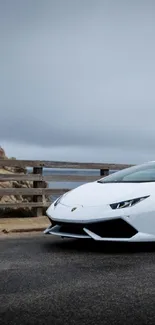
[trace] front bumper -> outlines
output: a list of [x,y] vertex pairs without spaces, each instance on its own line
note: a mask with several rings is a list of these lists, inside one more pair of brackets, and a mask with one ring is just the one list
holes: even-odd
[[55,208],[53,203],[46,212],[51,224],[44,232],[46,234],[50,234],[59,236],[63,237],[78,238],[91,238],[95,240],[102,241],[115,241],[138,242],[146,242],[151,241],[155,242],[154,219],[154,211],[136,211],[132,207],[132,214],[129,208],[117,210],[111,210],[108,206],[98,207],[86,207],[78,206],[76,210],[72,211],[71,207],[65,206],[60,204]]
[[123,219],[121,218],[116,218],[118,219],[107,220],[95,222],[84,223],[80,223],[58,222],[54,222],[43,232],[46,234],[50,234],[59,236],[64,237],[77,238],[81,238],[86,239],[91,238],[95,240],[125,241],[129,241],[132,238],[138,233],[136,229]]

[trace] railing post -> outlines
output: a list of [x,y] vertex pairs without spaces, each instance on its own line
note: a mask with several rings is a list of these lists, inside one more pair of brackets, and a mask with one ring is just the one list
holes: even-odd
[[[43,208],[41,207],[36,207],[38,208],[34,208],[34,212],[36,217],[44,215],[43,214]],[[37,174],[42,175],[43,169],[42,167],[34,167],[33,170],[33,174]],[[43,186],[43,182],[41,181],[34,181],[33,183],[33,187],[36,188],[42,188]],[[43,196],[41,195],[37,196],[33,196],[33,202],[42,202],[43,200]]]
[[100,176],[108,176],[109,174],[109,169],[100,169]]

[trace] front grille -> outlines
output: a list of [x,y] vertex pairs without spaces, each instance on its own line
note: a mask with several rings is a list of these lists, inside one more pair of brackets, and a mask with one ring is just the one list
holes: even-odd
[[78,235],[85,235],[87,234],[83,231],[83,227],[80,225],[75,226],[72,224],[68,225],[62,225],[59,231],[59,232],[66,233],[70,233]]
[[101,237],[106,238],[130,238],[136,234],[137,230],[121,218],[117,218],[119,219],[116,219],[105,221],[89,223],[80,223],[54,222],[52,226],[57,225],[61,226],[60,231],[65,233],[69,233],[83,235],[87,234],[83,231],[83,228],[86,228]]

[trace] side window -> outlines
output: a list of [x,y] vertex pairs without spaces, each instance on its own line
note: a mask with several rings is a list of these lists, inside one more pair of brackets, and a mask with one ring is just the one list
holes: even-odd
[[149,169],[138,171],[129,175],[126,175],[123,179],[123,181],[131,181],[129,180],[138,181],[155,181],[155,169],[153,168],[151,169]]

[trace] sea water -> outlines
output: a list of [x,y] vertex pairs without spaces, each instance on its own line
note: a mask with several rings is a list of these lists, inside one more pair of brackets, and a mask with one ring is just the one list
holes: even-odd
[[[103,176],[100,176],[100,171],[98,170],[91,170],[85,169],[87,170],[81,169],[68,169],[56,168],[58,169],[50,168],[44,168],[43,171],[43,175],[47,175],[45,176],[52,175],[59,175],[59,176],[63,175],[90,176],[96,176],[97,179],[99,179]],[[70,182],[72,181],[66,182],[57,182],[51,181],[46,183],[48,183],[48,188],[59,189],[73,189],[85,183],[86,183],[86,181],[82,182]],[[52,195],[51,199],[52,201],[56,199],[59,195]],[[28,173],[31,172],[32,174],[33,170],[32,168],[28,168]],[[115,171],[110,171],[110,174],[114,172]]]

